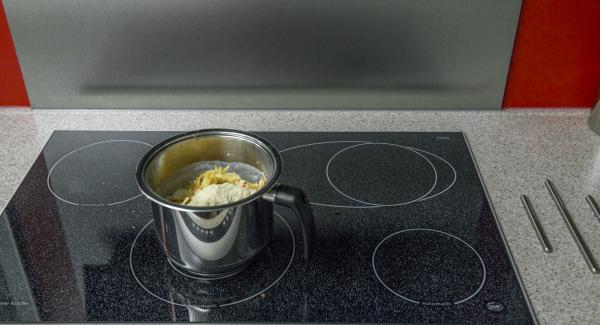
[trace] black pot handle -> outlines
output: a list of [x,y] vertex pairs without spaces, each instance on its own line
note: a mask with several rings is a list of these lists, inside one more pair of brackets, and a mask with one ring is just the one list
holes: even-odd
[[315,231],[315,227],[312,209],[304,192],[300,189],[296,187],[278,184],[273,187],[268,198],[274,203],[288,207],[293,210],[296,215],[301,228],[303,237],[304,255],[305,260],[308,260],[312,255],[314,249]]

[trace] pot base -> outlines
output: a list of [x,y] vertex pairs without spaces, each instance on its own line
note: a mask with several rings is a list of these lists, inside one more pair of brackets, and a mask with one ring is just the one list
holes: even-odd
[[234,276],[239,273],[246,269],[252,262],[252,260],[239,269],[228,272],[222,273],[206,273],[196,272],[179,265],[175,262],[168,258],[167,259],[168,263],[174,270],[183,275],[190,278],[200,280],[206,281],[217,280],[228,278]]

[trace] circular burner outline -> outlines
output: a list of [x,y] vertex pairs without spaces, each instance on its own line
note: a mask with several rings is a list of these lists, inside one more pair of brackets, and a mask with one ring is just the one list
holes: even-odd
[[68,153],[62,157],[57,161],[53,164],[48,173],[47,180],[47,186],[52,195],[58,199],[66,203],[77,206],[91,207],[110,206],[119,204],[127,202],[135,199],[143,195],[141,193],[133,197],[120,201],[109,203],[77,203],[69,201],[63,198],[54,192],[50,183],[50,178],[53,171],[56,166],[65,159],[69,156],[77,152],[90,147],[101,144],[115,142],[129,142],[141,144],[145,145],[151,148],[152,145],[141,141],[133,140],[126,140],[116,139],[114,140],[108,140],[97,142],[83,146]]
[[395,232],[387,236],[382,240],[377,245],[373,252],[371,261],[373,270],[378,281],[389,291],[395,295],[407,301],[417,304],[422,304],[422,302],[415,300],[409,298],[398,293],[389,287],[381,278],[377,271],[375,264],[375,257],[378,250],[381,245],[386,241],[392,237],[401,233],[413,231],[427,231],[439,233],[446,235],[458,240],[464,244],[473,251],[478,258],[482,267],[483,272],[483,276],[480,284],[476,291],[467,297],[458,301],[452,301],[453,305],[457,305],[465,302],[471,299],[479,293],[485,284],[487,277],[487,272],[484,261],[477,251],[469,244],[465,241],[456,236],[446,232],[434,229],[422,228],[413,228],[411,229],[407,229]]
[[[238,304],[252,299],[264,293],[277,284],[285,275],[293,263],[295,257],[296,245],[294,233],[291,227],[279,213],[274,212],[277,217],[285,224],[291,236],[292,242],[292,251],[290,259],[286,267],[280,276],[275,279],[271,284],[256,293],[242,299],[222,304],[217,305],[217,307],[224,307]],[[149,294],[155,298],[167,303],[183,307],[189,307],[191,306],[168,300],[161,297],[151,291],[142,284],[135,272],[133,265],[133,251],[136,243],[139,237],[142,233],[154,220],[150,220],[140,231],[136,236],[131,247],[129,257],[129,262],[130,270],[134,278],[141,288],[145,290]]]
[[[356,202],[372,206],[383,207],[392,207],[406,205],[419,201],[424,198],[432,192],[435,188],[437,184],[438,178],[437,170],[431,161],[426,157],[422,154],[410,148],[403,146],[395,144],[387,143],[379,143],[368,142],[353,145],[340,150],[333,155],[332,156],[327,163],[326,168],[326,176],[329,183],[337,192],[347,198]],[[402,148],[410,151],[415,153],[427,161],[434,173],[435,178],[432,187],[422,196],[416,199],[410,201],[399,203],[391,204],[387,204],[373,203],[359,200],[348,195],[339,189],[333,182],[330,177],[329,172],[331,162],[340,154],[347,150],[361,146],[367,146],[370,145],[384,145]]]
[[[414,150],[431,155],[439,159],[451,168],[453,172],[453,181],[446,188],[439,192],[431,196],[420,199],[419,201],[424,201],[433,198],[442,194],[449,190],[456,182],[457,178],[457,174],[456,170],[452,164],[445,159],[437,155],[424,150],[412,147],[406,147]],[[377,144],[377,142],[373,142],[356,140],[341,140],[339,141],[332,141],[318,142],[299,145],[284,149],[279,151],[280,153],[306,147],[325,144],[348,143],[354,143],[363,144],[370,143]],[[321,203],[312,201],[310,204],[320,206],[338,208],[362,209],[377,208],[385,207],[386,206],[374,205],[340,205]]]
[[452,164],[445,159],[439,156],[424,150],[415,148],[413,147],[408,147],[410,148],[417,151],[428,154],[435,157],[443,162],[452,169],[453,173],[453,179],[451,183],[446,188],[439,192],[433,195],[424,198],[419,201],[423,201],[431,199],[444,193],[450,189],[452,187],[453,187],[457,180],[457,174],[456,170]]

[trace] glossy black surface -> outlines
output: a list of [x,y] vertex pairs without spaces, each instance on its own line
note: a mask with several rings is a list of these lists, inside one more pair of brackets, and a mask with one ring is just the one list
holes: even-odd
[[283,207],[277,209],[283,218],[275,217],[273,239],[252,265],[233,277],[208,282],[180,272],[169,265],[154,237],[150,204],[135,191],[134,166],[147,147],[143,143],[154,144],[176,132],[109,132],[61,131],[53,135],[0,218],[0,321],[54,321],[67,322],[100,321],[308,322],[385,323],[471,323],[528,324],[533,322],[462,134],[458,133],[260,133],[281,150],[284,165],[281,182],[303,188],[312,201],[317,233],[314,257],[307,262],[302,259],[299,227],[292,213]]
[[389,288],[389,291],[408,301],[426,305],[445,305],[460,304],[478,293],[486,281],[486,272],[484,264],[475,250],[459,239],[448,234],[437,231],[420,229],[400,231],[387,237],[376,250],[373,262],[376,273],[382,283]]

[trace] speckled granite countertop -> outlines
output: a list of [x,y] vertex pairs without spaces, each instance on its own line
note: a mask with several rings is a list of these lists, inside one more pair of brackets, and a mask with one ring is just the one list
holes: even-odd
[[[331,111],[185,111],[44,110],[24,111],[8,109],[0,111],[0,175],[4,181],[0,183],[0,209],[4,208],[53,130],[185,130],[220,127],[248,130],[325,131],[464,131],[469,139],[481,172],[538,319],[541,324],[588,324],[600,322],[600,275],[593,275],[585,264],[544,186],[544,178],[553,180],[594,255],[600,260],[600,221],[593,216],[584,199],[586,194],[591,194],[600,201],[600,138],[587,127],[588,110],[576,110],[481,112]],[[529,195],[555,251],[549,254],[543,253],[519,199],[520,194]]]

